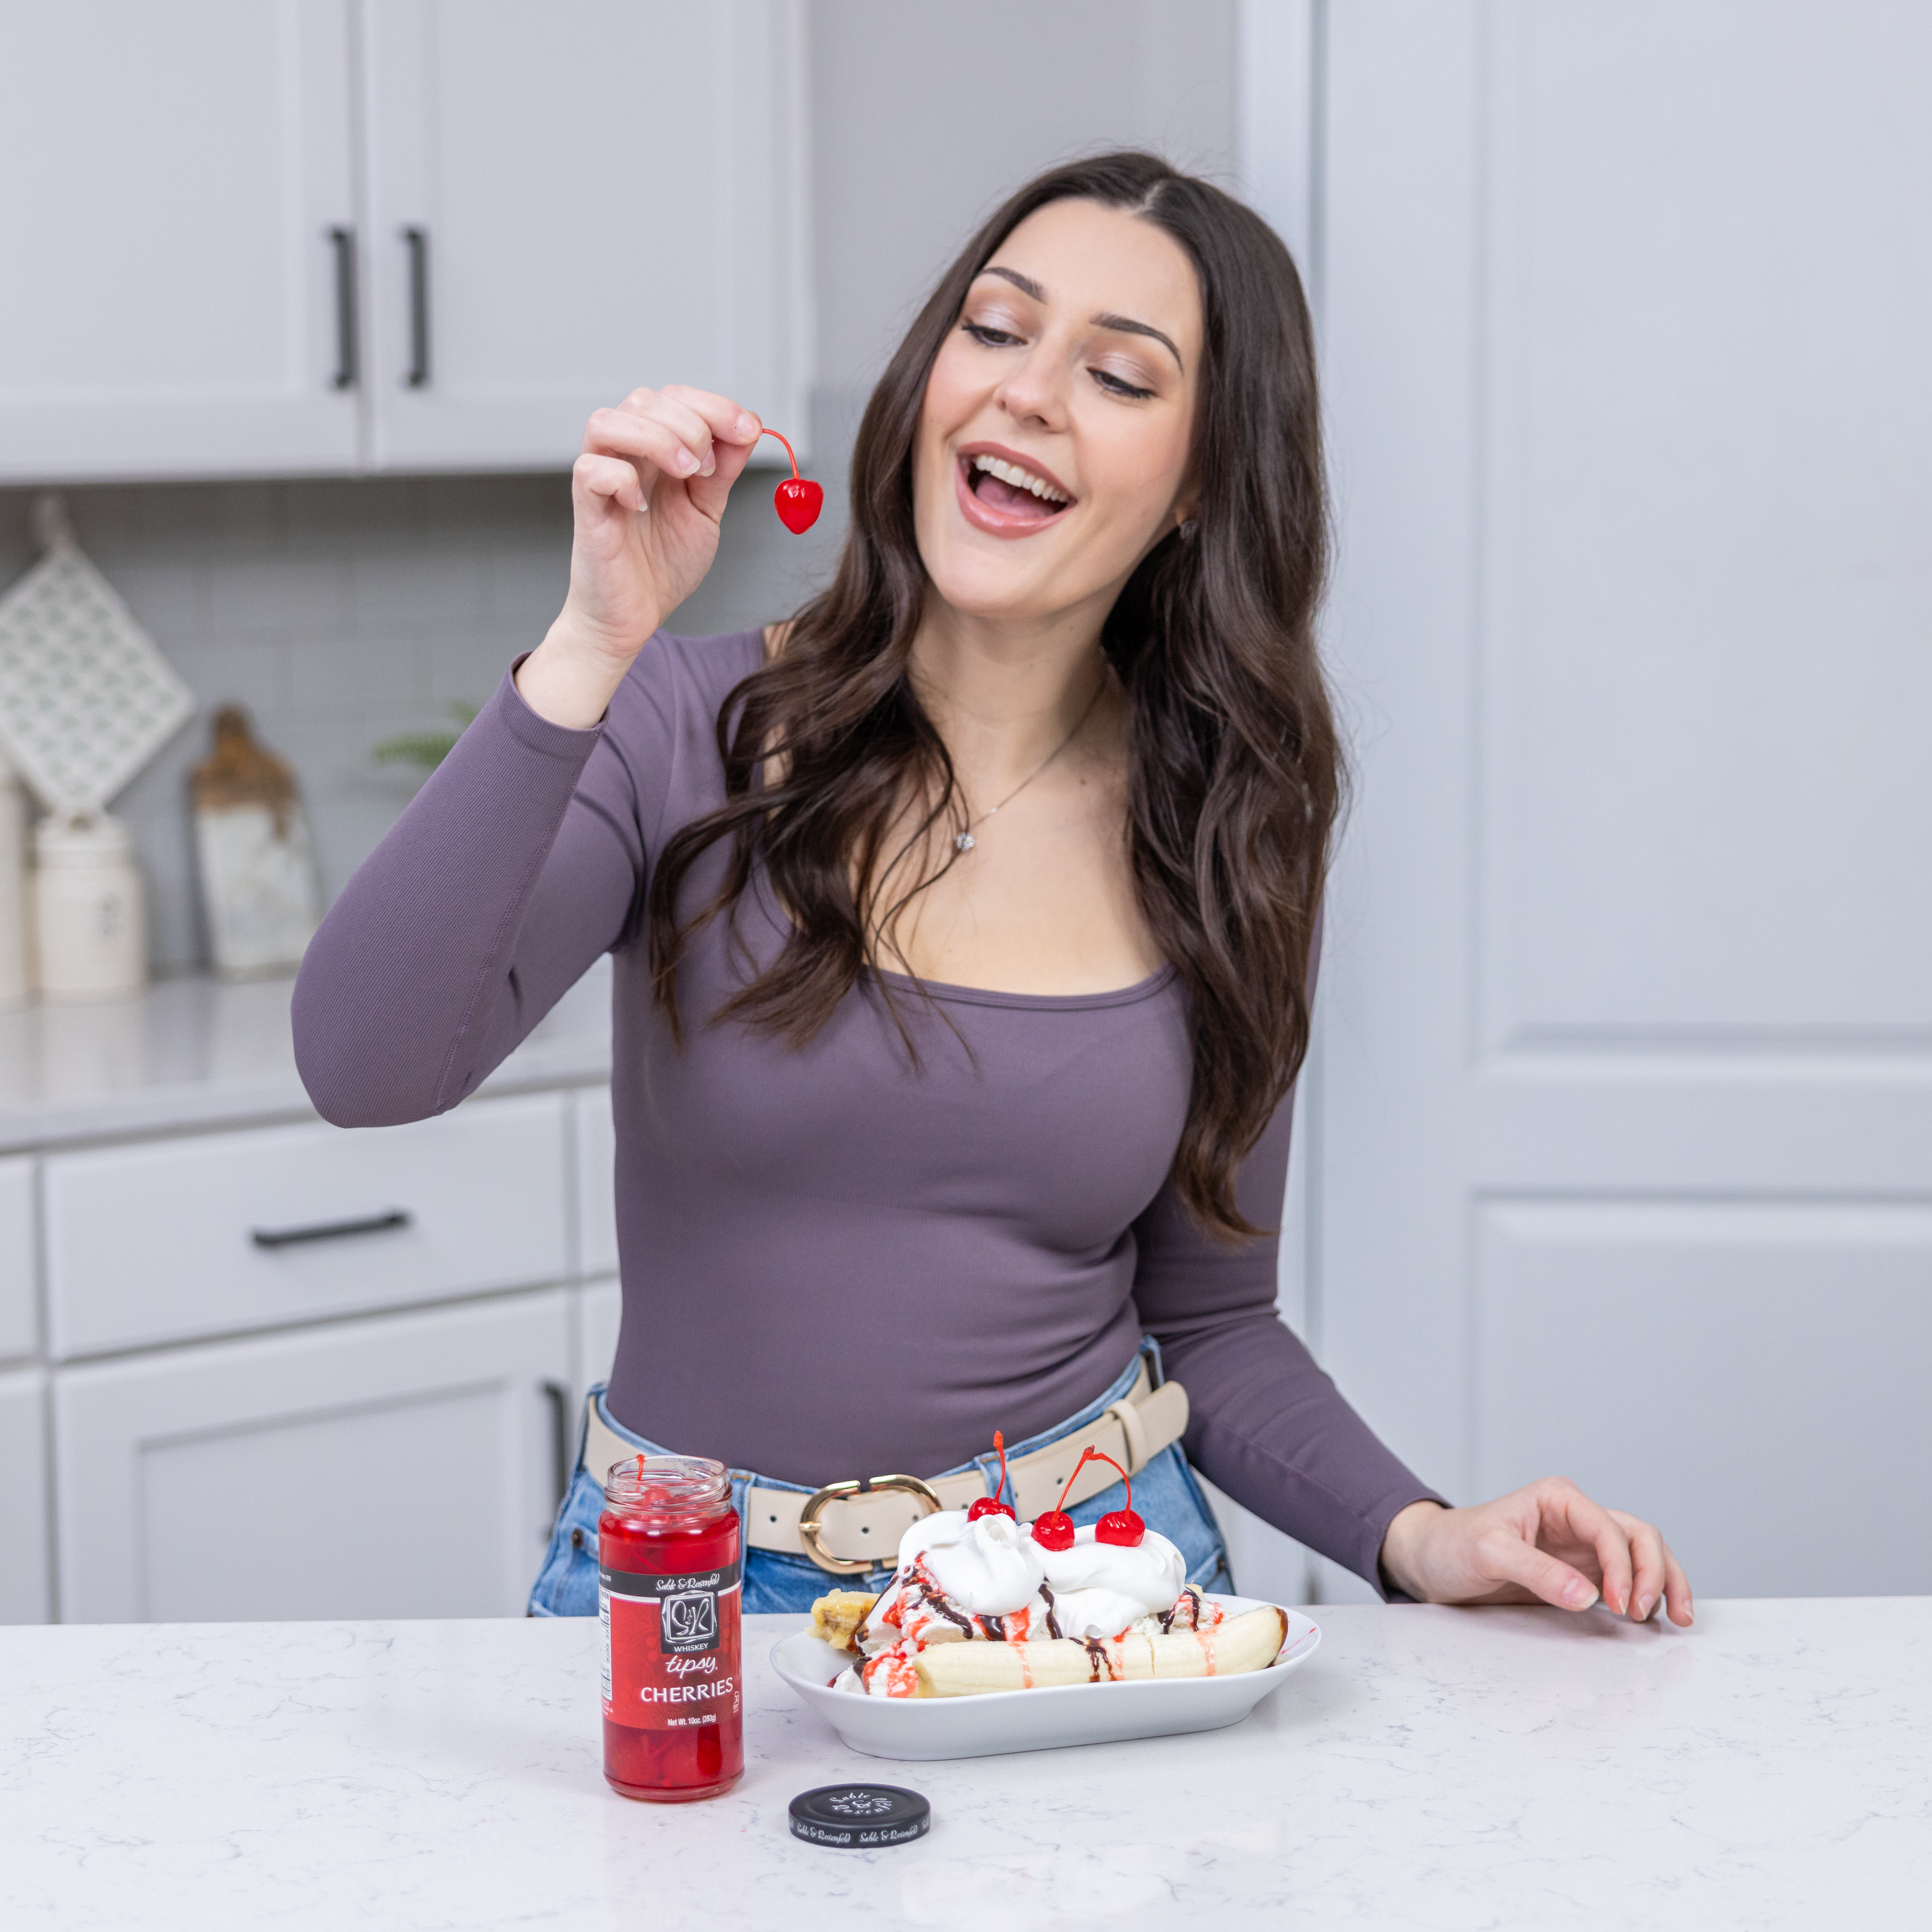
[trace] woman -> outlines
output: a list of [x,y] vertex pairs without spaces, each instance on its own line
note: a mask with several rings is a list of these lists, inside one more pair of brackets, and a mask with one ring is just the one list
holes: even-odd
[[[748,1535],[746,1610],[802,1610],[838,1574],[880,1581],[906,1522],[991,1489],[996,1430],[1014,1455],[1023,1517],[1048,1506],[1082,1444],[1098,1441],[1135,1471],[1135,1506],[1183,1550],[1194,1582],[1228,1582],[1222,1544],[1189,1468],[1388,1592],[1441,1601],[1532,1600],[1690,1620],[1688,1587],[1654,1529],[1550,1480],[1478,1508],[1450,1509],[1377,1442],[1274,1312],[1292,1084],[1306,1048],[1320,899],[1339,793],[1339,751],[1311,635],[1327,535],[1312,341],[1298,276],[1279,240],[1239,203],[1148,156],[1125,153],[1056,170],[1022,189],[971,242],[916,320],[871,400],[854,457],[852,527],[834,585],[784,626],[704,640],[658,630],[710,566],[726,502],[762,426],[734,400],[683,388],[640,392],[592,417],[574,472],[574,548],[564,608],[350,886],[311,946],[295,996],[301,1070],[324,1116],[353,1126],[424,1118],[466,1096],[601,952],[615,955],[614,1101],[625,1321],[531,1607],[538,1615],[590,1612],[602,1471],[637,1447],[717,1457],[730,1467]],[[1124,1498],[1094,1479],[1072,1514],[1089,1522]]]

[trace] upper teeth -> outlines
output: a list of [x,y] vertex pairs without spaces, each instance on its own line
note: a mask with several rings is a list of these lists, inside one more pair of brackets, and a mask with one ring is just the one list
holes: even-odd
[[1042,479],[1018,466],[993,455],[981,454],[970,459],[974,470],[986,472],[1014,487],[1024,489],[1045,501],[1064,503],[1070,500],[1066,494]]

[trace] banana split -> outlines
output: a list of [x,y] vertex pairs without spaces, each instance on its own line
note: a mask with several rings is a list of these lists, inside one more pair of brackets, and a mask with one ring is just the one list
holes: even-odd
[[[843,1691],[896,1697],[945,1697],[1051,1686],[1223,1675],[1264,1668],[1274,1662],[1287,1634],[1286,1614],[1270,1605],[1229,1618],[1220,1605],[1187,1583],[1181,1552],[1132,1511],[1130,1484],[1126,1507],[1080,1529],[1058,1508],[1024,1526],[996,1492],[965,1510],[938,1511],[913,1524],[902,1540],[892,1581],[876,1597],[845,1590],[830,1592],[813,1607],[813,1633],[856,1659],[834,1682]],[[1092,1449],[1080,1459],[1110,1460]]]

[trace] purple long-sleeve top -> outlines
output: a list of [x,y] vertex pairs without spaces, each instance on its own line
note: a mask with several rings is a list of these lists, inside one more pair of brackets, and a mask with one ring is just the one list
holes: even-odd
[[[469,1096],[602,952],[614,956],[613,1098],[623,1320],[607,1402],[618,1421],[674,1449],[806,1485],[893,1470],[933,1475],[988,1449],[996,1426],[1016,1441],[1054,1426],[1113,1382],[1149,1332],[1191,1400],[1186,1454],[1216,1484],[1264,1519],[1372,1581],[1390,1520],[1428,1490],[1379,1442],[1276,1315],[1276,1238],[1223,1246],[1189,1222],[1170,1177],[1192,1077],[1188,1003],[1171,969],[1111,993],[1040,997],[888,980],[918,1051],[912,1063],[874,980],[856,986],[807,1048],[708,1018],[755,963],[775,958],[788,930],[761,881],[739,906],[734,935],[715,920],[689,949],[678,982],[683,1046],[652,1003],[643,909],[651,867],[670,835],[724,798],[715,723],[726,693],[764,660],[757,632],[706,640],[656,635],[626,677],[599,727],[572,730],[537,716],[508,678],[341,896],[310,946],[293,996],[297,1060],[319,1112],[342,1126],[392,1124],[439,1114]],[[1239,1206],[1256,1225],[1274,1228],[1282,1212],[1291,1112],[1285,1102],[1238,1177]],[[687,882],[688,904],[706,901],[723,873],[721,844]]]

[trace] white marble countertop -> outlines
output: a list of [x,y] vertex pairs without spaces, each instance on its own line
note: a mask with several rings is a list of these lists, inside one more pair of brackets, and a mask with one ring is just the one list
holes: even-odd
[[[980,1932],[1186,1927],[1697,1928],[1923,1924],[1932,1896],[1932,1601],[1706,1602],[1693,1634],[1544,1612],[1330,1606],[1318,1655],[1244,1724],[1215,1734],[999,1759],[902,1766],[854,1756],[774,1676],[767,1652],[796,1618],[747,1619],[748,1775],[722,1800],[663,1808],[618,1799],[601,1783],[594,1622],[50,1628],[0,1630],[0,1923],[25,1928],[814,1928],[832,1922]],[[917,1844],[874,1852],[826,1851],[788,1835],[787,1801],[812,1785],[856,1778],[913,1785],[932,1800],[934,1828]]]
[[[289,1014],[292,979],[227,984],[206,976],[160,981],[136,999],[84,1005],[32,1006],[0,1016],[0,1151],[313,1114],[296,1068]],[[610,974],[608,959],[586,974],[485,1085],[491,1092],[576,1083],[608,1077]]]

